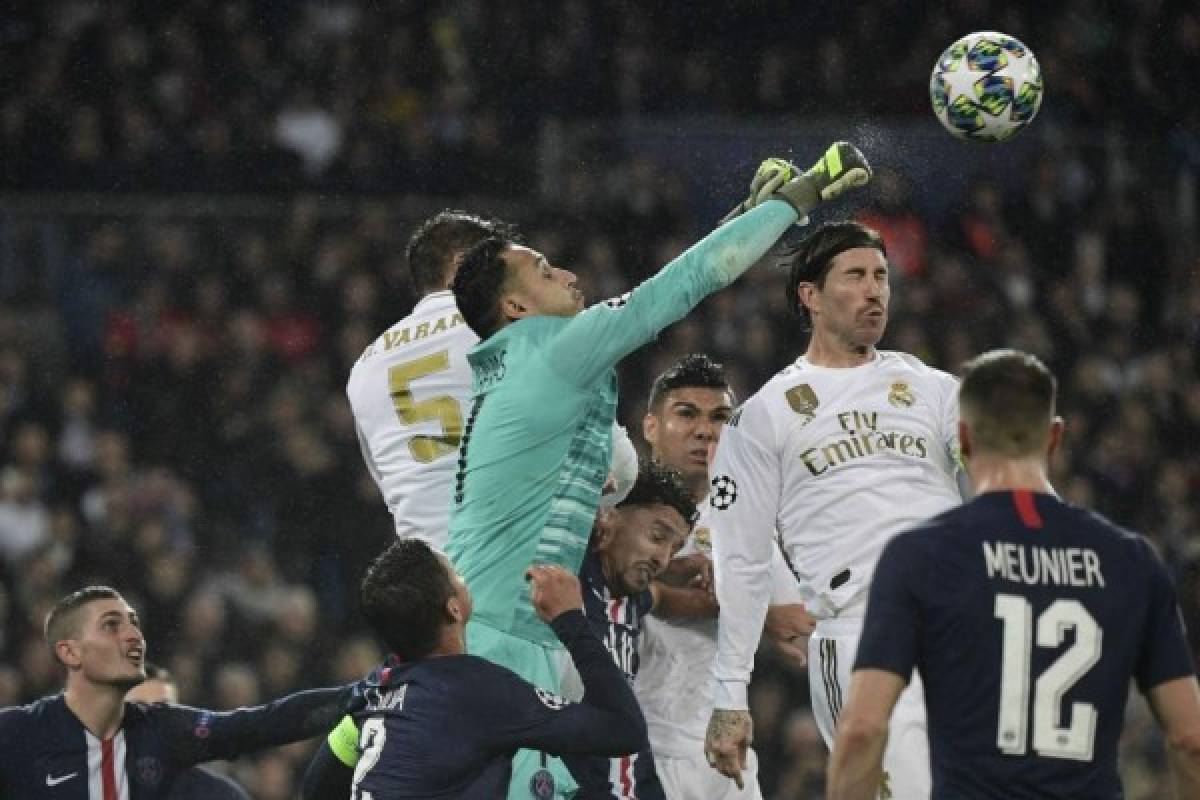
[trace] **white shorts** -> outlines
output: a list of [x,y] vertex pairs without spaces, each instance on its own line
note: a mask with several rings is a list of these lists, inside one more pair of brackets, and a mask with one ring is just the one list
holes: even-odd
[[[848,692],[853,665],[862,627],[862,619],[819,620],[809,643],[809,684],[814,716],[826,744],[832,749],[837,720]],[[915,671],[909,684],[900,695],[889,725],[889,735],[883,761],[885,784],[894,800],[921,800],[931,795],[931,778],[929,750],[923,687]],[[887,800],[889,795],[881,793],[881,800]]]
[[735,782],[718,772],[710,766],[702,752],[691,758],[677,758],[654,755],[655,770],[666,798],[670,800],[763,800],[757,781],[758,765],[756,753],[751,748],[747,755],[747,764],[742,773],[744,789],[739,791]]

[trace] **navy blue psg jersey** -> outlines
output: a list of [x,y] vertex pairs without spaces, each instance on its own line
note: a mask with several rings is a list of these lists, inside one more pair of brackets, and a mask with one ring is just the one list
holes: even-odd
[[638,645],[644,618],[653,609],[653,595],[649,589],[634,595],[620,597],[614,596],[608,585],[598,556],[590,551],[581,565],[580,576],[586,616],[592,629],[601,640],[617,665],[631,682],[635,677],[639,667]]
[[171,797],[178,781],[191,782],[188,767],[203,761],[235,758],[244,753],[324,734],[345,713],[353,691],[348,687],[300,692],[265,706],[220,712],[168,704],[126,703],[121,727],[113,737],[103,741],[87,730],[67,706],[63,695],[48,697],[26,706],[0,710],[0,800],[147,800]]
[[[372,676],[366,694],[366,709],[354,714],[359,730],[360,759],[354,773],[354,800],[391,800],[395,798],[422,798],[426,800],[491,800],[507,797],[514,751],[525,747],[557,755],[584,754],[615,756],[637,750],[645,741],[645,724],[632,691],[579,611],[573,611],[554,619],[553,628],[569,650],[585,686],[584,702],[575,704],[525,681],[508,669],[473,655],[437,656],[410,663],[391,660]],[[549,771],[536,774],[529,788],[531,800],[553,796],[553,779]]]
[[884,550],[875,573],[855,667],[884,669],[907,677],[916,666],[924,682],[935,798],[1121,798],[1122,791],[1117,769],[1117,747],[1131,678],[1143,692],[1194,672],[1171,582],[1158,556],[1146,540],[1090,512],[1066,504],[1050,494],[989,492],[893,539]]
[[[636,676],[639,664],[639,642],[645,616],[653,609],[653,595],[648,589],[638,594],[620,597],[614,596],[606,580],[599,557],[590,551],[581,565],[580,576],[586,616],[593,632],[601,639],[613,660],[631,684]],[[576,800],[645,800],[656,795],[657,780],[648,746],[640,752],[611,759],[571,757],[564,760],[581,787]]]

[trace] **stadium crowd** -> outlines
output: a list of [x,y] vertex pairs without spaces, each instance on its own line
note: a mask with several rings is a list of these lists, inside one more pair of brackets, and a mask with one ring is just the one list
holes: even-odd
[[[1185,4],[1068,2],[1034,30],[1032,3],[1015,4],[998,20],[987,2],[955,2],[945,19],[886,1],[852,20],[767,1],[753,23],[717,36],[718,16],[606,2],[504,4],[311,4],[295,14],[274,3],[34,3],[4,19],[6,56],[19,77],[0,88],[0,265],[0,707],[58,690],[61,676],[40,638],[41,618],[61,593],[93,581],[117,584],[143,615],[153,659],[172,670],[185,703],[224,708],[363,676],[381,656],[358,618],[353,592],[364,565],[390,540],[392,523],[361,459],[342,385],[365,345],[413,305],[401,255],[411,226],[464,190],[504,197],[478,211],[510,216],[553,262],[576,268],[589,299],[618,295],[705,230],[670,172],[645,159],[619,155],[607,168],[617,179],[573,186],[569,203],[536,195],[534,126],[551,118],[594,119],[687,112],[772,114],[804,108],[861,116],[925,113],[926,54],[987,19],[1035,45],[1064,130],[1091,123],[1112,134],[1101,149],[1067,138],[1051,143],[1016,188],[983,178],[953,189],[944,215],[915,213],[906,176],[881,170],[857,215],[888,240],[896,287],[886,346],[950,370],[981,350],[1006,344],[1038,353],[1063,380],[1061,410],[1069,423],[1054,482],[1064,496],[1149,535],[1169,559],[1194,645],[1200,651],[1200,297],[1195,173],[1200,165],[1200,117],[1183,102],[1200,56],[1200,14]],[[725,363],[744,397],[802,349],[777,273],[758,268],[622,365],[622,421],[636,432],[651,378],[683,352],[706,352]],[[826,752],[804,705],[806,678],[762,652],[751,693],[767,797],[820,797]],[[282,191],[262,213],[93,211],[84,216],[22,210],[7,202],[27,193],[65,190]],[[1128,797],[1163,797],[1160,745],[1145,712],[1134,706],[1123,751]],[[236,764],[235,773],[260,798],[291,797],[309,748],[296,745]],[[879,42],[900,35],[921,68],[878,71]],[[330,207],[315,192],[392,193],[432,194],[418,204],[358,198]],[[770,9],[793,16],[787,26],[768,25]],[[792,47],[797,29],[813,47]]]

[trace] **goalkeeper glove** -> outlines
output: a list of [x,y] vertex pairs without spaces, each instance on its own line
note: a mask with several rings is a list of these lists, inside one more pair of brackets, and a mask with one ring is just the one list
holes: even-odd
[[781,199],[791,204],[801,219],[821,202],[833,199],[850,189],[864,185],[870,180],[871,170],[866,158],[855,146],[846,142],[834,142],[808,172],[800,174],[797,168],[785,159],[771,158],[763,162],[754,176],[748,198],[721,220],[722,224],[771,198]]

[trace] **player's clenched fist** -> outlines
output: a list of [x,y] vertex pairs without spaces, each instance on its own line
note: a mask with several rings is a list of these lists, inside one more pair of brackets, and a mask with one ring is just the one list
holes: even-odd
[[821,202],[833,200],[849,190],[867,184],[873,173],[864,155],[854,145],[840,140],[830,145],[822,156],[808,171],[801,173],[795,165],[783,158],[767,158],[759,167],[752,181],[749,196],[722,220],[722,224],[744,212],[772,198],[782,199],[792,205],[801,219]]
[[579,581],[575,575],[558,566],[534,564],[526,570],[526,578],[530,583],[531,598],[535,609],[541,619],[546,622],[550,622],[566,611],[582,609],[583,604]]

